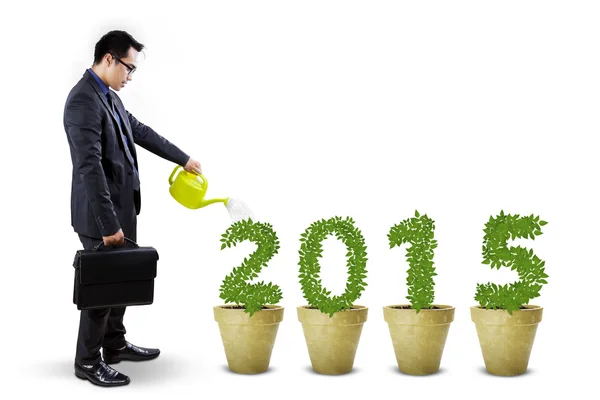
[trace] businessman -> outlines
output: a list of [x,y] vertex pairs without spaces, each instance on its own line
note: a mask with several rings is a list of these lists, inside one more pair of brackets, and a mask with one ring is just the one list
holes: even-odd
[[[64,126],[69,144],[73,167],[71,194],[71,223],[85,249],[90,249],[102,242],[106,245],[124,245],[124,236],[137,242],[136,221],[141,205],[140,175],[135,144],[165,159],[182,166],[188,172],[201,173],[201,165],[176,146],[136,119],[124,106],[117,93],[130,82],[137,67],[137,56],[145,47],[125,31],[110,31],[95,44],[93,64],[68,94],[64,110]],[[120,386],[130,383],[130,378],[114,369],[109,365],[125,360],[135,361],[152,360],[160,354],[159,349],[139,347],[126,341],[124,319],[125,307],[81,311],[74,366],[76,376],[101,386]]]

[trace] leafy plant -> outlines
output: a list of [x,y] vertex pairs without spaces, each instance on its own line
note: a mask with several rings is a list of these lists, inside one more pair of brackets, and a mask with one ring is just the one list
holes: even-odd
[[233,223],[222,236],[222,243],[221,250],[246,240],[256,243],[258,248],[249,257],[245,257],[241,265],[234,268],[232,272],[226,276],[220,288],[220,297],[227,302],[233,302],[238,305],[243,304],[246,312],[252,316],[256,311],[260,311],[265,304],[276,304],[282,299],[280,287],[271,283],[266,284],[262,281],[254,284],[247,283],[252,279],[256,278],[261,271],[278,251],[280,247],[278,239],[271,224],[256,222],[249,218]]
[[[317,308],[322,312],[332,317],[338,311],[350,309],[354,301],[359,298],[366,285],[364,281],[366,277],[366,267],[367,257],[365,241],[361,233],[354,225],[354,221],[351,217],[342,218],[337,216],[329,219],[322,219],[311,224],[301,235],[300,262],[299,260],[300,281],[304,296],[310,305]],[[346,264],[349,275],[344,293],[330,297],[331,293],[321,285],[319,259],[323,253],[322,242],[327,236],[333,234],[346,245],[348,250]]]
[[405,243],[411,243],[411,246],[406,249],[406,256],[409,266],[406,282],[408,287],[408,296],[406,297],[409,301],[412,309],[416,309],[418,314],[422,308],[433,308],[434,294],[434,284],[433,277],[437,275],[433,263],[434,249],[437,248],[437,240],[434,239],[434,232],[435,228],[434,221],[426,215],[421,215],[415,209],[415,216],[404,220],[400,223],[393,226],[388,233],[390,248],[398,247]]
[[492,283],[478,284],[475,298],[481,306],[487,309],[506,309],[512,316],[512,311],[517,310],[523,305],[527,304],[532,299],[538,297],[543,284],[548,284],[545,278],[549,278],[544,269],[545,262],[535,255],[532,250],[528,250],[520,246],[507,246],[508,240],[518,238],[530,238],[534,241],[536,236],[542,235],[541,226],[548,224],[537,216],[505,215],[502,209],[500,214],[495,218],[490,217],[484,228],[485,234],[483,248],[483,264],[489,264],[491,268],[507,267],[518,272],[519,280],[511,285],[497,285]]

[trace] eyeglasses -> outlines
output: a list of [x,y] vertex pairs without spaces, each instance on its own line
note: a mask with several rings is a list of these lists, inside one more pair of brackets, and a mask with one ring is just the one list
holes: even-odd
[[128,71],[128,76],[132,75],[136,70],[136,67],[133,67],[129,65],[124,62],[119,58],[111,54],[115,59],[126,67]]

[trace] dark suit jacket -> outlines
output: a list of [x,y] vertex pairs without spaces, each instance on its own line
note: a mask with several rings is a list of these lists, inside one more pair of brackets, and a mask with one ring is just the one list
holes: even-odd
[[[124,151],[124,145],[119,126],[98,83],[87,69],[79,82],[73,87],[67,98],[64,110],[64,127],[68,138],[73,166],[71,196],[71,224],[76,232],[86,236],[98,238],[116,233],[122,226],[139,214],[141,207],[141,192],[134,189],[133,166]],[[129,143],[134,143],[167,160],[182,166],[187,163],[189,156],[173,144],[139,121],[125,109],[118,95],[113,91],[116,108]],[[137,157],[134,144],[129,147],[137,170]]]

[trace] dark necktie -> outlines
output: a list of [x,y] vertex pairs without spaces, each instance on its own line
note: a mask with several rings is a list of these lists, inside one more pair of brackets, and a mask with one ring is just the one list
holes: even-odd
[[113,95],[110,90],[107,93],[107,97],[109,105],[113,114],[116,118],[119,125],[121,135],[123,139],[124,145],[125,143],[124,150],[126,155],[131,162],[134,174],[134,189],[139,191],[139,177],[137,169],[136,170],[134,159],[130,151],[128,140],[124,132],[120,117],[114,105]]

